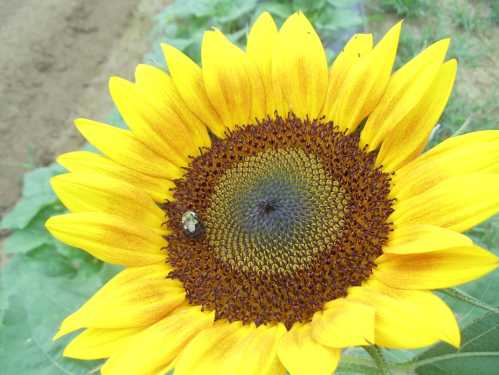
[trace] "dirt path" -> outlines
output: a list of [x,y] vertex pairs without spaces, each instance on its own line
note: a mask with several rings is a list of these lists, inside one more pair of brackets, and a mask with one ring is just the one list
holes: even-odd
[[20,193],[22,174],[33,167],[49,164],[58,153],[80,147],[83,143],[82,138],[73,130],[72,119],[81,116],[104,120],[112,107],[107,91],[107,78],[113,74],[131,78],[135,65],[141,61],[144,53],[150,48],[148,38],[151,26],[151,17],[169,1],[165,0],[63,0],[0,0],[0,217],[14,205]]

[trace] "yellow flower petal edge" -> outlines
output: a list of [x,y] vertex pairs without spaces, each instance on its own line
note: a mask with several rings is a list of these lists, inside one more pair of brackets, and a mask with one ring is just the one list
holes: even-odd
[[[155,323],[164,317],[175,308],[185,302],[185,296],[181,284],[177,280],[165,279],[172,268],[165,264],[159,264],[150,266],[128,268],[120,272],[105,285],[79,309],[64,320],[55,339],[80,328],[87,328],[118,329],[136,327],[143,327]],[[116,311],[112,314],[105,313],[109,311]]]
[[[286,331],[284,325],[280,324],[271,326],[265,325],[260,325],[255,329],[250,331],[248,335],[240,340],[230,349],[226,352],[226,360],[221,369],[221,373],[226,374],[257,375],[261,374],[276,375],[285,375],[285,369],[279,360],[277,353],[278,343]],[[253,360],[247,361],[248,357]]]
[[76,119],[75,125],[88,142],[93,145],[115,162],[124,166],[127,166],[139,172],[156,177],[170,179],[181,178],[182,172],[178,165],[171,162],[159,155],[142,143],[129,131],[124,130],[91,120],[83,119]]
[[[437,76],[433,81],[431,85],[425,93],[423,98],[418,104],[405,118],[402,123],[394,127],[386,136],[381,146],[377,159],[377,164],[382,165],[385,171],[393,171],[416,157],[426,145],[432,130],[440,117],[450,96],[456,75],[457,67],[457,60],[451,60],[441,65],[436,72]],[[433,74],[436,70],[429,68],[416,79],[419,80],[429,80],[424,75],[429,71]],[[400,138],[406,140],[402,145]]]
[[178,166],[187,166],[189,160],[188,155],[197,155],[197,149],[202,145],[197,145],[193,142],[194,134],[183,122],[180,116],[170,108],[159,108],[149,99],[140,92],[135,84],[119,77],[112,77],[109,82],[109,90],[114,101],[121,115],[133,133],[135,137],[159,155],[163,156],[168,160]]
[[371,51],[373,46],[373,38],[372,34],[355,34],[347,43],[344,48],[335,59],[329,70],[329,83],[322,113],[328,120],[336,122],[334,110],[337,97],[337,93],[352,67],[359,63],[365,55]]
[[100,371],[104,375],[132,374],[141,375],[158,374],[166,367],[170,365],[186,345],[196,334],[213,324],[213,314],[200,311],[200,309],[195,307],[184,307],[177,308],[171,315],[152,325],[134,337],[127,345],[124,349],[113,354],[107,361]]
[[459,246],[470,246],[473,244],[471,239],[464,235],[449,229],[439,227],[425,224],[402,225],[391,233],[390,238],[387,244],[383,249],[383,253],[398,254],[411,254],[431,252]]
[[174,199],[170,190],[175,186],[173,182],[167,179],[159,178],[144,174],[122,165],[116,163],[111,160],[92,152],[84,151],[75,151],[60,155],[57,159],[58,163],[71,172],[86,173],[92,173],[121,180],[139,189],[141,189],[150,195],[155,202],[161,202]]
[[[211,147],[211,140],[208,133],[207,125],[189,110],[180,96],[171,77],[166,73],[160,69],[146,64],[139,64],[135,71],[136,89],[143,97],[147,99],[156,110],[160,113],[177,114],[183,125],[189,129],[194,144],[198,147]],[[192,155],[197,156],[198,152]]]
[[107,329],[91,328],[85,330],[72,340],[66,347],[63,353],[65,357],[89,360],[109,358],[114,352],[122,350],[126,345],[136,334],[142,330],[141,328]]
[[224,320],[215,322],[213,326],[202,331],[192,340],[188,344],[179,356],[175,368],[176,375],[195,375],[220,374],[227,357],[227,353],[231,348],[249,335],[249,333],[257,328],[252,325],[244,325],[239,322],[234,322],[230,323]]
[[337,125],[341,128],[350,132],[354,131],[361,121],[365,118],[375,109],[387,86],[390,76],[396,53],[402,24],[399,22],[389,30],[380,42],[369,53],[350,69],[338,91],[333,116]]
[[109,263],[130,266],[138,266],[164,262],[165,252],[161,250],[167,245],[166,240],[154,230],[134,221],[127,220],[112,214],[93,212],[84,212],[53,216],[45,224],[47,229],[54,237],[67,244],[84,250],[101,260]]
[[116,215],[131,220],[141,222],[145,225],[162,234],[167,234],[166,229],[161,225],[165,220],[164,213],[144,191],[118,179],[95,173],[69,173],[56,176],[51,179],[51,186],[63,204],[73,212],[103,212]]
[[199,118],[203,120],[214,134],[219,137],[223,137],[225,129],[219,116],[209,100],[203,80],[203,74],[200,67],[187,56],[174,47],[168,44],[161,44],[163,51],[170,72],[175,85],[186,106]]
[[367,120],[361,134],[361,147],[367,146],[369,151],[375,150],[390,133],[392,129],[400,127],[404,129],[410,127],[409,129],[417,131],[417,125],[410,122],[413,118],[405,118],[412,112],[416,114],[422,111],[422,102],[426,95],[431,97],[441,95],[440,93],[428,90],[435,78],[444,59],[449,46],[450,39],[445,39],[431,45],[399,69],[391,76],[386,89],[380,101]]
[[499,130],[486,130],[465,134],[447,139],[406,165],[396,171],[392,178],[392,188],[391,195],[397,199],[404,200],[423,192],[452,177],[464,176],[476,173],[499,173]]
[[264,94],[260,93],[257,95],[265,101],[266,115],[273,116],[275,111],[282,114],[287,111],[284,106],[282,95],[280,88],[274,87],[272,81],[272,52],[276,43],[278,34],[277,27],[271,15],[267,12],[263,12],[257,19],[248,34],[247,43],[247,55],[252,61],[260,75],[263,84]]
[[456,286],[478,278],[496,269],[499,264],[499,258],[492,253],[477,246],[460,246],[427,253],[400,255],[396,254],[384,254],[377,260],[378,266],[374,272],[373,277],[394,288],[405,289],[438,289]]
[[298,12],[288,18],[280,29],[272,57],[272,67],[273,85],[280,88],[288,105],[288,109],[301,117],[317,118],[322,108],[327,90],[328,79],[327,62],[325,52],[319,37],[310,23],[302,13]]
[[278,352],[279,358],[287,370],[290,375],[305,375],[309,374],[324,375],[328,375],[333,374],[337,367],[340,359],[341,350],[324,346],[313,339],[310,325],[295,324],[283,337],[279,344]]
[[373,280],[361,287],[353,288],[350,294],[352,299],[356,299],[373,307],[376,312],[375,333],[375,340],[378,345],[389,348],[404,349],[412,349],[427,346],[442,340],[458,348],[460,344],[460,333],[458,324],[450,308],[438,297],[427,291],[405,290],[391,288],[379,282]]
[[323,311],[316,314],[312,320],[312,337],[320,343],[326,346],[334,348],[341,348],[350,346],[365,345],[370,345],[374,343],[375,310],[371,306],[351,300],[347,298],[340,298],[330,302],[325,306]]
[[203,39],[201,52],[202,58],[202,71],[204,84],[209,98],[213,106],[217,111],[225,127],[231,129],[236,125],[243,125],[251,122],[252,104],[252,88],[249,71],[248,62],[244,52],[233,44],[218,30],[205,32]]
[[389,218],[396,225],[425,223],[443,227],[462,232],[480,223],[499,211],[499,174],[486,174],[476,173],[447,179],[426,191],[407,199],[400,199],[395,205],[395,211]]

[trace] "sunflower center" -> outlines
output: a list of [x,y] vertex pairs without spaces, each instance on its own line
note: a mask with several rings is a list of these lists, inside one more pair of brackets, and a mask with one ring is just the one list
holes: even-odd
[[[296,321],[306,321],[328,301],[344,296],[349,287],[359,285],[370,276],[390,230],[390,225],[386,221],[392,210],[389,198],[389,176],[374,166],[375,155],[366,153],[358,147],[358,135],[345,135],[330,123],[303,121],[290,114],[286,119],[279,117],[239,128],[227,134],[225,140],[215,139],[211,148],[192,160],[186,175],[176,182],[175,201],[165,203],[164,207],[172,233],[169,237],[168,256],[173,269],[169,276],[183,282],[190,303],[202,305],[205,309],[215,310],[216,318],[257,323],[283,322],[289,327]],[[202,226],[195,236],[186,232],[186,217]]]
[[207,240],[218,258],[234,268],[257,273],[284,273],[291,274],[298,269],[305,269],[319,251],[323,251],[340,236],[349,199],[344,188],[330,175],[316,155],[307,155],[302,148],[268,149],[256,155],[246,157],[240,162],[225,171],[218,180],[210,197],[206,217],[206,230]]

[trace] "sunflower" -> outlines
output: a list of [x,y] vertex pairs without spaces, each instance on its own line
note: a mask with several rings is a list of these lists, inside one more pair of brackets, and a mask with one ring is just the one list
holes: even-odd
[[170,74],[149,65],[138,65],[134,83],[115,77],[110,79],[110,93],[130,131],[85,119],[76,120],[77,129],[104,155],[83,151],[69,152],[57,160],[71,172],[52,178],[53,188],[70,213],[50,218],[45,225],[56,238],[108,262],[126,267],[62,323],[55,338],[85,328],[63,351],[69,357],[89,360],[108,358],[101,370],[103,374],[163,374],[174,368],[176,374],[330,374],[337,368],[342,348],[375,344],[388,348],[419,348],[442,340],[458,348],[461,334],[451,309],[430,290],[466,283],[497,268],[498,258],[460,234],[499,211],[499,131],[482,131],[453,137],[422,154],[433,128],[442,113],[454,83],[457,65],[454,59],[445,61],[449,39],[434,43],[392,74],[402,23],[395,24],[375,46],[371,34],[355,34],[329,67],[319,36],[302,12],[291,15],[278,30],[270,14],[262,13],[249,32],[246,52],[235,46],[218,30],[206,31],[202,44],[202,68],[171,45],[162,45]]

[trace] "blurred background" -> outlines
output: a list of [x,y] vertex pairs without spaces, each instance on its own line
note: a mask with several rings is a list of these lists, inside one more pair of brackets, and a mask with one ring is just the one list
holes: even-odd
[[[326,47],[330,61],[354,32],[371,31],[377,41],[398,19],[405,18],[396,67],[407,61],[426,46],[443,37],[453,38],[448,56],[459,59],[458,77],[451,100],[433,134],[431,145],[451,136],[481,129],[498,128],[499,100],[499,2],[494,0],[376,0],[372,1],[352,0],[272,0],[268,1],[244,0],[0,0],[0,323],[0,373],[5,374],[88,374],[98,372],[99,362],[84,363],[61,358],[61,350],[68,340],[52,343],[50,339],[62,318],[77,307],[116,271],[116,267],[102,264],[87,254],[64,245],[50,237],[42,225],[48,216],[65,211],[48,186],[49,177],[64,171],[52,162],[62,152],[87,147],[72,125],[73,118],[85,117],[124,126],[108,95],[107,80],[113,74],[132,80],[135,66],[143,61],[166,69],[158,44],[167,41],[199,61],[199,49],[203,31],[214,26],[219,28],[237,44],[244,46],[249,26],[262,10],[271,12],[279,25],[296,10],[303,10],[316,27]],[[496,216],[468,234],[481,245],[497,252],[499,247],[499,220]],[[497,285],[492,275],[464,288],[467,292],[486,303],[498,306]],[[463,327],[484,316],[484,311],[449,299],[457,310]],[[415,358],[419,352],[387,353],[396,361]],[[438,374],[425,368],[421,374]]]

